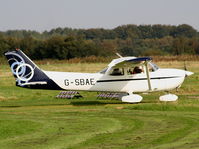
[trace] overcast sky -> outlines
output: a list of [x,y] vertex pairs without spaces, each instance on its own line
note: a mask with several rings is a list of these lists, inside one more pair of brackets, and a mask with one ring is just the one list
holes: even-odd
[[171,25],[188,24],[192,26],[199,31],[199,0],[0,0],[0,31],[4,31],[12,29],[21,29],[41,31],[48,30],[59,27],[84,28],[107,28],[111,29],[116,27],[120,25],[129,24],[134,24],[138,25],[143,24],[169,24]]

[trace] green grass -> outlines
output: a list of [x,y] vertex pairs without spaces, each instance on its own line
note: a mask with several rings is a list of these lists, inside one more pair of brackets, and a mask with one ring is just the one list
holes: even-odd
[[[187,78],[178,92],[171,91],[179,96],[179,101],[164,103],[158,100],[159,96],[165,94],[161,92],[146,94],[140,94],[145,98],[140,104],[128,104],[115,100],[96,100],[96,92],[80,92],[85,97],[82,99],[58,99],[54,98],[60,91],[38,90],[32,90],[16,87],[14,80],[7,65],[2,65],[0,71],[0,148],[5,149],[56,149],[64,149],[68,148],[75,149],[101,148],[106,149],[112,148],[146,149],[186,149],[190,148],[195,149],[199,148],[199,84],[199,64],[196,62],[188,62],[189,65],[188,70],[195,72],[193,76]],[[106,64],[98,64],[62,64],[40,65],[40,67],[47,70],[66,71],[71,71],[96,72],[106,66]],[[160,62],[159,65],[163,67],[183,68],[183,62]]]

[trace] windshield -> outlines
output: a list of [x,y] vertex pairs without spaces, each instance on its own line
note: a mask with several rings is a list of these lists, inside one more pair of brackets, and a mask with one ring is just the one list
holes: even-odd
[[159,67],[155,64],[151,62],[149,62],[149,66],[150,68],[149,69],[153,71],[155,71],[159,69]]

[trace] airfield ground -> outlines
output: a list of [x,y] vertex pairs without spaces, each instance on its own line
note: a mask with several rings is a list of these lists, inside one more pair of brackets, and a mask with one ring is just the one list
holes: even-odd
[[[162,92],[143,94],[144,100],[138,104],[126,104],[116,100],[96,100],[96,92],[81,92],[85,99],[58,99],[54,98],[60,91],[32,90],[15,87],[15,82],[12,76],[8,65],[2,65],[0,69],[0,149],[52,149],[59,149],[70,148],[75,149],[86,148],[99,148],[108,149],[112,148],[149,149],[199,149],[199,62],[187,61],[187,69],[196,73],[188,78],[178,92],[171,91],[179,96],[178,102],[163,103],[158,100],[159,96],[165,93]],[[98,63],[94,64],[60,64],[40,65],[40,67],[47,70],[64,71],[96,72],[107,65],[103,63],[101,64]],[[176,62],[162,62],[156,63],[162,67],[183,68],[184,62]]]

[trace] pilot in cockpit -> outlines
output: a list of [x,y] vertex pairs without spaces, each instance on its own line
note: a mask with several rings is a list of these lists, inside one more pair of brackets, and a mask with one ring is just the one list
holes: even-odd
[[133,71],[133,74],[142,73],[143,72],[141,68],[137,66],[136,66]]
[[132,74],[136,74],[144,72],[143,71],[141,67],[135,66],[133,70],[131,69],[129,69],[129,73]]

